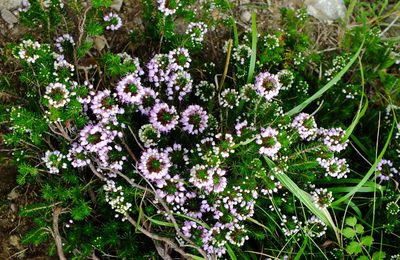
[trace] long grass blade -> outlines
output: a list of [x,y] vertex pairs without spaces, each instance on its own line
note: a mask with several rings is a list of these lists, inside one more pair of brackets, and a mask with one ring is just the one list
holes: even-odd
[[306,100],[305,101],[289,111],[287,113],[288,116],[292,116],[299,113],[300,112],[312,102],[317,99],[321,96],[339,81],[343,76],[350,68],[358,57],[359,56],[364,45],[365,39],[364,39],[358,50],[353,56],[351,59],[341,71],[331,80],[324,86],[313,95]]
[[257,47],[257,43],[258,35],[257,30],[256,15],[253,9],[252,14],[252,50],[251,54],[250,63],[248,74],[247,83],[251,83],[253,79],[254,75],[255,65],[256,61]]
[[393,132],[395,124],[395,122],[393,122],[391,129],[391,130],[384,146],[378,157],[375,161],[374,163],[366,174],[360,182],[360,183],[351,189],[348,193],[332,203],[332,205],[338,205],[344,201],[348,199],[354,194],[359,191],[374,173],[378,164],[383,157],[386,151],[391,139]]
[[[311,198],[311,195],[301,189],[284,173],[276,173],[275,176],[292,194],[296,197],[315,215],[334,230],[335,234],[339,243],[339,235],[338,230],[328,210],[326,209],[321,209],[316,207]],[[275,167],[274,162],[267,157],[264,157],[268,165],[273,172]]]

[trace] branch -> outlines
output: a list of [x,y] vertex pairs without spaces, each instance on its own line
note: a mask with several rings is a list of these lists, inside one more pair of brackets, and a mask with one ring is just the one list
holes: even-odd
[[67,260],[63,252],[61,236],[60,236],[58,224],[59,215],[61,214],[62,208],[60,207],[55,207],[53,211],[53,234],[57,249],[57,252],[60,260]]

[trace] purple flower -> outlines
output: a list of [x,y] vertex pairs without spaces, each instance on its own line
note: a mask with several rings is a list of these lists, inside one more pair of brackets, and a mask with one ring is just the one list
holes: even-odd
[[296,129],[297,130],[299,134],[301,139],[311,141],[309,140],[313,140],[316,136],[318,131],[316,123],[314,117],[308,114],[304,113],[301,113],[295,117],[291,125],[291,127]]
[[265,155],[272,158],[277,154],[281,147],[281,145],[278,141],[277,138],[278,132],[277,130],[270,127],[266,128],[262,128],[261,130],[261,134],[258,135],[256,141],[257,144],[261,145],[259,152],[260,154]]
[[189,182],[190,182],[196,187],[200,189],[211,190],[212,190],[214,186],[213,179],[213,173],[214,175],[213,169],[211,169],[206,166],[202,165],[195,165],[190,171],[190,176]]
[[83,167],[89,164],[90,164],[90,159],[88,158],[87,151],[85,150],[83,146],[82,146],[77,143],[73,143],[71,149],[70,147],[69,152],[67,155],[67,159],[71,162],[72,166],[76,168]]
[[197,105],[191,105],[182,113],[181,122],[184,130],[190,134],[196,135],[197,134],[201,133],[207,128],[208,124],[208,117],[207,113],[201,106]]
[[147,87],[143,87],[145,88],[142,88],[142,93],[138,102],[139,106],[139,109],[143,115],[148,115],[150,111],[155,105],[155,104],[159,103],[159,99],[157,99],[158,93],[157,93],[152,89]]
[[265,72],[260,74],[256,77],[254,87],[257,94],[263,97],[268,101],[272,100],[273,97],[277,96],[281,87],[278,76],[273,74],[270,74],[269,72]]
[[114,124],[118,123],[116,121],[116,115],[119,114],[123,114],[125,110],[118,105],[116,97],[118,95],[114,93],[111,93],[111,91],[106,89],[106,90],[102,91],[98,91],[96,95],[93,98],[91,102],[91,106],[90,107],[95,115],[100,119],[101,119],[101,122],[106,124],[110,122],[111,120]]
[[65,35],[60,36],[56,39],[56,43],[55,45],[56,47],[61,53],[64,52],[64,48],[63,47],[66,43],[71,45],[72,47],[76,45],[75,44],[73,37],[69,34],[63,34]]
[[376,171],[379,173],[377,177],[378,179],[379,177],[380,181],[389,181],[396,173],[396,175],[398,174],[398,170],[397,169],[393,167],[393,165],[392,161],[385,159],[381,159],[378,164],[376,168]]
[[193,82],[191,78],[191,75],[185,71],[179,70],[175,71],[177,72],[170,72],[167,84],[166,94],[169,100],[173,100],[175,95],[177,94],[179,99],[177,100],[182,101],[184,97],[192,91],[192,84]]
[[112,12],[110,12],[110,13],[105,16],[104,16],[103,20],[105,21],[107,25],[106,28],[108,30],[115,31],[121,28],[122,26],[122,19],[116,14]]
[[119,100],[123,103],[132,104],[139,104],[140,101],[143,93],[143,88],[141,82],[141,80],[137,75],[133,74],[129,74],[120,80],[117,85],[116,89]]
[[164,152],[160,152],[155,149],[148,149],[142,153],[138,167],[141,172],[144,176],[146,178],[152,181],[162,180],[168,176],[169,168],[171,167],[171,163],[168,154]]
[[175,64],[181,68],[182,70],[184,69],[188,69],[190,65],[191,61],[190,54],[189,56],[189,51],[185,48],[178,48],[169,52],[168,57],[170,62]]
[[165,103],[157,103],[150,112],[149,115],[149,120],[153,127],[159,131],[159,132],[164,133],[170,132],[178,124],[178,120],[179,118],[174,107],[167,106],[169,105]]
[[341,128],[332,128],[330,129],[319,129],[319,134],[323,136],[323,140],[324,144],[328,147],[328,149],[335,152],[339,152],[347,148],[348,140],[344,141],[343,140],[343,139],[345,135],[345,131]]
[[179,175],[172,176],[174,177],[167,176],[161,180],[157,181],[157,187],[160,188],[156,190],[157,194],[162,198],[168,203],[172,205],[176,204],[176,203],[181,205],[185,202],[186,198],[186,189],[182,180]]

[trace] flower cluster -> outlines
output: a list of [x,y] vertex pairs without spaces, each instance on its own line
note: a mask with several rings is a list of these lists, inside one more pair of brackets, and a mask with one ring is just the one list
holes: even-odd
[[57,38],[55,42],[56,42],[55,45],[59,52],[63,53],[64,52],[64,48],[65,44],[70,44],[72,47],[76,45],[75,44],[73,37],[69,34],[65,34]]
[[111,12],[104,16],[103,19],[106,23],[106,29],[111,31],[115,31],[121,28],[122,26],[122,19],[115,13]]
[[60,172],[60,168],[65,169],[67,168],[67,164],[64,162],[62,161],[65,159],[65,155],[61,154],[61,152],[57,150],[53,151],[47,151],[42,159],[45,164],[47,168],[49,173],[53,174],[57,174]]
[[254,87],[257,94],[265,98],[267,102],[268,101],[271,101],[274,97],[278,95],[280,88],[281,90],[281,85],[279,79],[277,75],[271,74],[269,72],[265,72],[260,74],[256,77]]
[[379,180],[382,181],[389,181],[390,179],[391,178],[398,174],[398,170],[394,167],[392,161],[385,159],[381,159],[378,164],[376,168],[376,170],[378,174],[377,178],[381,179]]
[[[298,171],[294,165],[303,163],[302,155],[314,158],[311,164],[316,165],[315,170],[323,175],[343,179],[349,171],[346,161],[333,156],[333,152],[340,152],[347,144],[343,141],[344,131],[339,128],[327,129],[318,128],[313,116],[305,113],[283,120],[284,112],[276,98],[281,88],[279,76],[266,72],[258,73],[254,84],[249,83],[242,86],[222,86],[218,91],[213,83],[205,81],[195,84],[189,71],[192,61],[187,48],[177,48],[165,54],[155,54],[142,70],[139,61],[123,53],[118,56],[125,64],[133,64],[137,70],[128,72],[115,81],[112,88],[95,90],[90,81],[80,84],[67,80],[61,80],[48,86],[44,97],[50,108],[66,109],[77,100],[82,106],[82,114],[86,121],[81,127],[73,128],[68,153],[59,160],[77,169],[87,166],[105,181],[104,189],[107,202],[124,221],[134,211],[129,211],[133,204],[125,191],[144,186],[149,192],[145,197],[146,208],[155,207],[162,222],[175,220],[180,232],[176,234],[191,240],[210,257],[222,257],[227,251],[227,245],[241,246],[252,236],[244,222],[254,215],[256,202],[261,199],[270,207],[274,196],[282,196],[282,201],[287,200],[288,195],[281,195],[284,185],[279,180],[278,174]],[[282,229],[286,235],[295,235],[303,228],[310,236],[321,237],[327,228],[318,218],[301,221],[289,212],[278,210],[283,217]],[[325,189],[313,186],[311,190],[312,199],[318,208],[327,208],[332,201],[332,194]],[[60,167],[57,156],[46,161],[46,166],[57,174]],[[128,184],[141,182],[128,188],[118,182],[129,180]],[[302,149],[303,145],[308,146],[294,155],[293,150]],[[181,213],[193,219],[180,218]],[[269,163],[274,163],[276,168],[271,168]],[[251,160],[247,159],[246,153],[251,155]],[[330,149],[320,149],[322,145]],[[189,98],[196,95],[195,101]]]
[[189,24],[187,30],[186,29],[186,34],[190,36],[191,38],[192,43],[195,45],[199,45],[203,43],[205,34],[208,32],[208,26],[203,22],[193,22]]

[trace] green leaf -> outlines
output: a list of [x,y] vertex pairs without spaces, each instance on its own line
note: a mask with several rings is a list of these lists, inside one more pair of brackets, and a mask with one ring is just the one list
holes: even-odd
[[[316,207],[311,198],[311,195],[301,189],[284,173],[275,173],[274,175],[292,194],[296,197],[314,214],[326,224],[331,227],[334,231],[338,242],[340,241],[339,236],[338,229],[334,223],[332,217],[327,209],[321,209]],[[274,162],[267,157],[263,156],[272,171],[275,172],[275,166]]]
[[248,73],[247,83],[251,83],[251,82],[253,79],[256,61],[257,47],[257,39],[258,37],[256,19],[256,14],[254,10],[252,12],[252,50],[250,60],[249,72]]
[[237,260],[237,258],[231,247],[227,244],[226,243],[226,248],[231,260]]
[[357,224],[355,228],[356,228],[356,232],[359,234],[363,234],[364,232],[364,228],[361,224]]
[[357,192],[360,188],[364,186],[364,185],[375,172],[376,168],[378,164],[381,160],[385,153],[387,148],[390,143],[395,125],[395,122],[393,122],[391,130],[384,146],[381,152],[370,169],[365,175],[358,185],[357,185],[349,192],[345,195],[343,196],[339,199],[335,201],[330,205],[335,206],[336,206],[350,198],[351,196]]
[[342,232],[345,237],[351,239],[355,236],[356,232],[355,230],[349,227],[347,227],[343,229]]
[[371,236],[365,236],[361,238],[361,243],[366,246],[371,246],[373,242],[373,237]]
[[308,241],[308,237],[306,236],[304,240],[300,249],[296,255],[294,260],[298,260],[303,258],[302,257],[304,256],[304,251],[307,245]]
[[328,90],[337,83],[350,68],[358,57],[359,56],[361,51],[364,44],[365,39],[364,39],[358,50],[353,56],[351,59],[341,71],[331,80],[324,86],[313,95],[302,103],[297,106],[289,111],[287,114],[288,116],[292,116],[299,113],[300,112],[307,106],[312,102],[317,99]]
[[75,206],[71,211],[72,218],[75,220],[82,220],[91,214],[91,209],[87,203],[83,201],[81,201],[79,205]]
[[362,252],[362,245],[359,243],[355,241],[353,241],[348,244],[350,245],[347,245],[346,250],[349,254],[354,255],[352,254],[356,255]]
[[357,260],[369,260],[370,258],[366,256],[363,255],[363,256],[358,257]]
[[386,255],[386,253],[382,251],[377,251],[379,252],[375,252],[372,256],[372,259],[375,260],[380,260],[385,259]]
[[357,223],[357,221],[356,217],[348,217],[347,219],[346,217],[345,223],[350,226],[354,227]]

